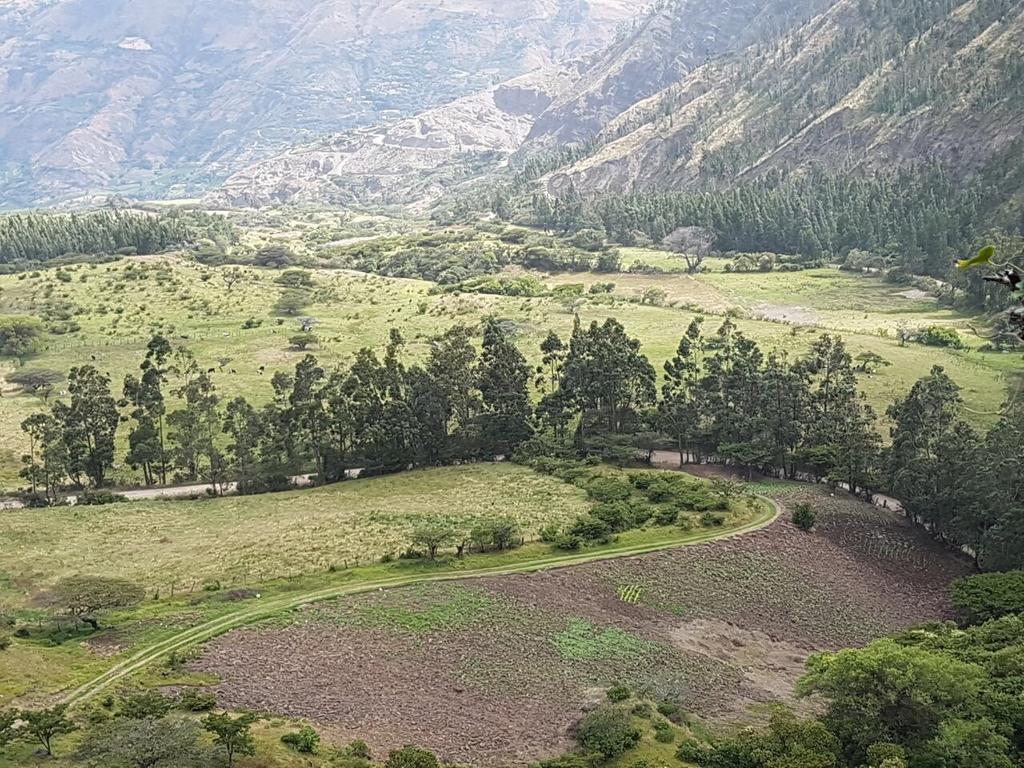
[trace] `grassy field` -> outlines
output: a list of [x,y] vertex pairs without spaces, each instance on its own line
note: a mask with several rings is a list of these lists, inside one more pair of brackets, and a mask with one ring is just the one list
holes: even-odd
[[[964,389],[964,396],[978,423],[987,423],[1004,398],[1012,371],[1019,370],[1019,356],[950,351],[913,345],[900,348],[892,333],[900,321],[916,326],[940,323],[966,329],[966,319],[929,301],[894,296],[893,287],[875,279],[851,276],[833,270],[741,275],[714,272],[694,278],[684,275],[578,275],[540,276],[545,283],[613,281],[617,297],[610,301],[429,293],[432,284],[419,280],[390,279],[343,271],[318,270],[311,304],[299,314],[316,317],[319,344],[311,350],[327,365],[347,362],[361,346],[381,347],[391,326],[401,329],[413,357],[425,356],[430,337],[459,322],[474,324],[492,314],[516,323],[519,345],[534,363],[539,359],[538,345],[550,329],[564,336],[571,331],[574,310],[585,322],[615,316],[643,342],[643,349],[658,369],[673,353],[686,326],[696,314],[734,312],[743,331],[766,346],[800,355],[822,331],[840,331],[854,354],[872,350],[893,364],[861,379],[862,385],[879,412],[935,364],[941,364]],[[270,397],[269,379],[274,371],[291,369],[304,353],[289,347],[288,338],[298,330],[297,319],[276,316],[272,307],[283,290],[275,281],[278,271],[249,268],[240,282],[229,289],[223,279],[225,268],[207,267],[170,256],[132,258],[105,265],[79,265],[27,274],[0,276],[0,313],[41,315],[54,330],[27,366],[61,370],[91,362],[110,374],[116,391],[125,374],[137,370],[151,333],[162,332],[176,345],[189,347],[225,397],[241,394],[259,403]],[[0,400],[0,485],[19,486],[17,472],[27,444],[17,425],[43,403],[7,385]],[[636,301],[644,288],[654,285],[667,291],[666,306],[644,305]],[[138,482],[134,473],[123,468],[114,477],[123,483]],[[16,360],[0,364],[0,372],[13,370]],[[709,317],[709,333],[720,319]],[[78,330],[68,330],[67,322],[78,323]]]
[[[736,502],[724,526],[691,529],[655,525],[622,534],[615,542],[574,552],[558,552],[539,542],[501,553],[472,553],[459,560],[449,553],[435,562],[420,559],[354,564],[335,570],[324,567],[322,542],[335,540],[351,529],[376,533],[359,551],[368,556],[417,517],[438,516],[467,524],[496,513],[517,514],[527,527],[581,513],[590,505],[576,486],[516,466],[499,464],[417,471],[399,476],[352,481],[338,486],[257,497],[143,505],[119,504],[85,510],[62,510],[66,515],[40,518],[35,537],[30,511],[7,513],[0,520],[0,534],[14,547],[4,549],[2,568],[36,559],[35,570],[12,580],[9,569],[0,602],[7,607],[65,572],[120,574],[158,588],[163,572],[181,559],[159,552],[162,546],[180,550],[199,569],[208,568],[211,576],[232,567],[235,549],[245,550],[268,570],[247,569],[248,589],[231,589],[227,583],[214,590],[182,591],[103,617],[101,632],[76,634],[55,645],[41,629],[42,615],[30,606],[13,608],[29,632],[0,654],[0,704],[37,705],[92,679],[106,679],[109,692],[126,682],[146,686],[216,684],[221,676],[195,668],[184,670],[165,663],[172,648],[180,654],[232,628],[271,618],[272,626],[326,599],[359,594],[389,594],[383,588],[542,570],[722,538],[769,523],[775,515],[771,504]],[[442,628],[475,625],[494,608],[471,587],[462,599],[430,607],[358,609],[351,621],[368,630],[398,628],[421,636]],[[617,636],[568,623],[556,639],[566,657],[585,655],[596,641],[599,656],[621,645]],[[274,717],[258,726],[262,758],[272,754],[278,766],[293,765],[276,740],[289,726],[285,719]],[[17,745],[0,756],[0,767],[36,764],[30,748]],[[58,740],[64,755],[77,743],[75,735]],[[373,527],[394,513],[395,530]],[[293,562],[312,564],[290,574]],[[276,528],[284,541],[264,537]],[[174,540],[164,540],[164,530],[176,531]],[[90,512],[87,524],[75,513]],[[123,667],[117,678],[102,676]],[[39,543],[41,537],[52,543],[48,550]],[[10,592],[15,581],[25,592]]]
[[570,522],[590,507],[583,492],[575,487],[510,463],[420,470],[387,477],[352,481],[317,489],[216,499],[143,501],[92,507],[8,510],[0,515],[0,533],[5,544],[0,552],[0,600],[25,604],[38,589],[63,576],[80,573],[125,577],[162,594],[202,588],[204,584],[254,584],[271,579],[352,567],[409,549],[411,530],[422,521],[443,520],[466,530],[482,520],[508,514],[519,521],[526,539],[535,539],[543,524]]

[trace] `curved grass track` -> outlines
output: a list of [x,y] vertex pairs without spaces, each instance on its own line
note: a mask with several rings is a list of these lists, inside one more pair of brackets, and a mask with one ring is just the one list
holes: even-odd
[[407,575],[327,587],[302,593],[280,595],[195,626],[137,651],[102,674],[79,686],[64,696],[63,702],[71,706],[83,703],[115,684],[175,651],[182,651],[237,628],[310,603],[377,590],[411,586],[419,583],[453,581],[533,572],[637,555],[730,538],[752,532],[770,525],[780,515],[777,502],[760,496],[768,508],[749,523],[719,531],[700,531],[661,542],[608,547],[596,552],[569,553],[542,557],[520,563],[455,571]]

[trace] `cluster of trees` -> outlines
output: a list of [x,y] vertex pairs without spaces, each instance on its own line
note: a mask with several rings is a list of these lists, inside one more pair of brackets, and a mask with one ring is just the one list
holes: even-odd
[[[982,436],[967,423],[957,387],[939,366],[889,409],[893,444],[883,449],[878,418],[858,388],[857,376],[884,362],[869,354],[854,360],[840,338],[825,334],[800,359],[763,351],[727,318],[712,334],[705,334],[702,319],[693,320],[665,368],[659,397],[656,370],[621,323],[611,318],[585,326],[577,322],[568,341],[551,332],[541,345],[541,364],[532,371],[502,322],[487,321],[479,353],[470,328],[458,324],[433,340],[423,364],[403,363],[403,338],[393,329],[382,358],[369,348],[360,350],[351,366],[326,371],[312,354],[304,357],[291,373],[272,376],[273,399],[258,408],[243,397],[223,398],[186,348],[174,350],[162,336],[152,338],[139,372],[125,377],[120,400],[112,394],[109,379],[90,365],[71,369],[66,397],[22,423],[31,443],[22,474],[48,503],[56,502],[64,485],[103,487],[114,463],[115,435],[123,415],[130,425],[126,464],[141,471],[147,483],[199,478],[221,489],[232,479],[244,493],[287,486],[289,475],[312,469],[321,483],[342,480],[353,466],[376,472],[519,453],[562,455],[568,450],[623,460],[667,441],[694,459],[727,461],[747,470],[844,483],[854,494],[885,490],[903,501],[907,514],[952,545],[969,548],[984,568],[1018,567],[1024,555],[1024,405],[1010,405],[990,432]],[[177,397],[184,407],[169,412],[168,393]],[[530,381],[541,395],[535,407],[531,404]]]
[[426,279],[444,286],[458,285],[476,277],[493,275],[509,264],[551,272],[616,271],[620,268],[620,257],[617,251],[606,246],[604,232],[584,229],[569,241],[519,228],[501,228],[496,231],[497,237],[488,237],[481,234],[486,228],[480,230],[448,230],[410,237],[381,238],[331,249],[326,252],[338,265],[366,272],[388,276]]
[[27,262],[43,262],[67,256],[105,254],[151,254],[197,242],[201,239],[222,239],[230,242],[234,237],[230,223],[223,217],[196,211],[155,214],[129,210],[103,210],[94,212],[61,214],[38,212],[22,213],[0,216],[0,265],[23,265]]
[[[258,408],[242,397],[224,400],[186,347],[173,350],[164,336],[153,336],[139,372],[125,377],[120,400],[114,397],[109,378],[90,365],[73,368],[68,377],[67,398],[55,401],[49,411],[32,415],[21,426],[31,440],[23,474],[36,494],[53,504],[65,485],[103,487],[114,464],[116,433],[123,413],[130,426],[126,464],[141,471],[147,483],[166,482],[170,474],[179,479],[202,479],[220,489],[232,478],[243,493],[286,486],[289,475],[309,467],[323,483],[340,480],[353,465],[377,472],[467,458],[505,454],[531,434],[528,365],[499,322],[487,323],[480,353],[475,350],[471,329],[457,325],[433,341],[426,364],[407,366],[402,360],[403,338],[393,329],[382,360],[372,349],[361,349],[350,367],[326,371],[311,354],[304,357],[290,374],[279,372],[272,377],[272,401]],[[168,409],[171,394],[184,405],[177,410]]]
[[876,641],[862,649],[850,649],[813,656],[798,687],[799,694],[820,696],[827,704],[820,719],[801,720],[786,710],[776,711],[767,729],[749,729],[706,746],[690,740],[681,746],[678,756],[703,768],[942,768],[1014,768],[1024,756],[1024,721],[1021,717],[1019,696],[1024,687],[1024,643],[1024,619],[1019,602],[1013,607],[978,596],[990,592],[994,582],[1007,582],[997,593],[1019,590],[1021,572],[975,577],[990,580],[980,591],[962,583],[957,587],[974,595],[968,603],[975,617],[984,616],[989,619],[962,628],[950,623],[933,625]]

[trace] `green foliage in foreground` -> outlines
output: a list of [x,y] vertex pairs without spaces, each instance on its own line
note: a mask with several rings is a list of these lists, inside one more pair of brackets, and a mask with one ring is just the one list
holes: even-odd
[[978,624],[1007,615],[1024,613],[1024,570],[976,575],[956,581],[952,588],[952,602],[966,622],[972,624]]
[[963,631],[950,624],[931,626],[876,641],[865,648],[818,654],[810,659],[807,673],[798,686],[800,694],[821,696],[827,703],[821,720],[800,721],[789,712],[777,712],[766,730],[748,730],[705,746],[692,741],[682,744],[678,756],[703,768],[916,768],[1013,768],[1021,763],[1024,732],[1020,693],[1024,688],[1024,616],[1006,615]]

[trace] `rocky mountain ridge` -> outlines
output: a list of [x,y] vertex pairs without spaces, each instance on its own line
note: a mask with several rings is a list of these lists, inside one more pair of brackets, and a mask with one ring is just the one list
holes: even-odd
[[0,205],[10,206],[56,201],[99,190],[139,196],[189,195],[210,187],[236,169],[306,140],[445,104],[514,77],[597,49],[609,42],[642,8],[629,0],[375,0],[228,0],[218,3],[168,3],[155,0],[20,0],[0,4]]

